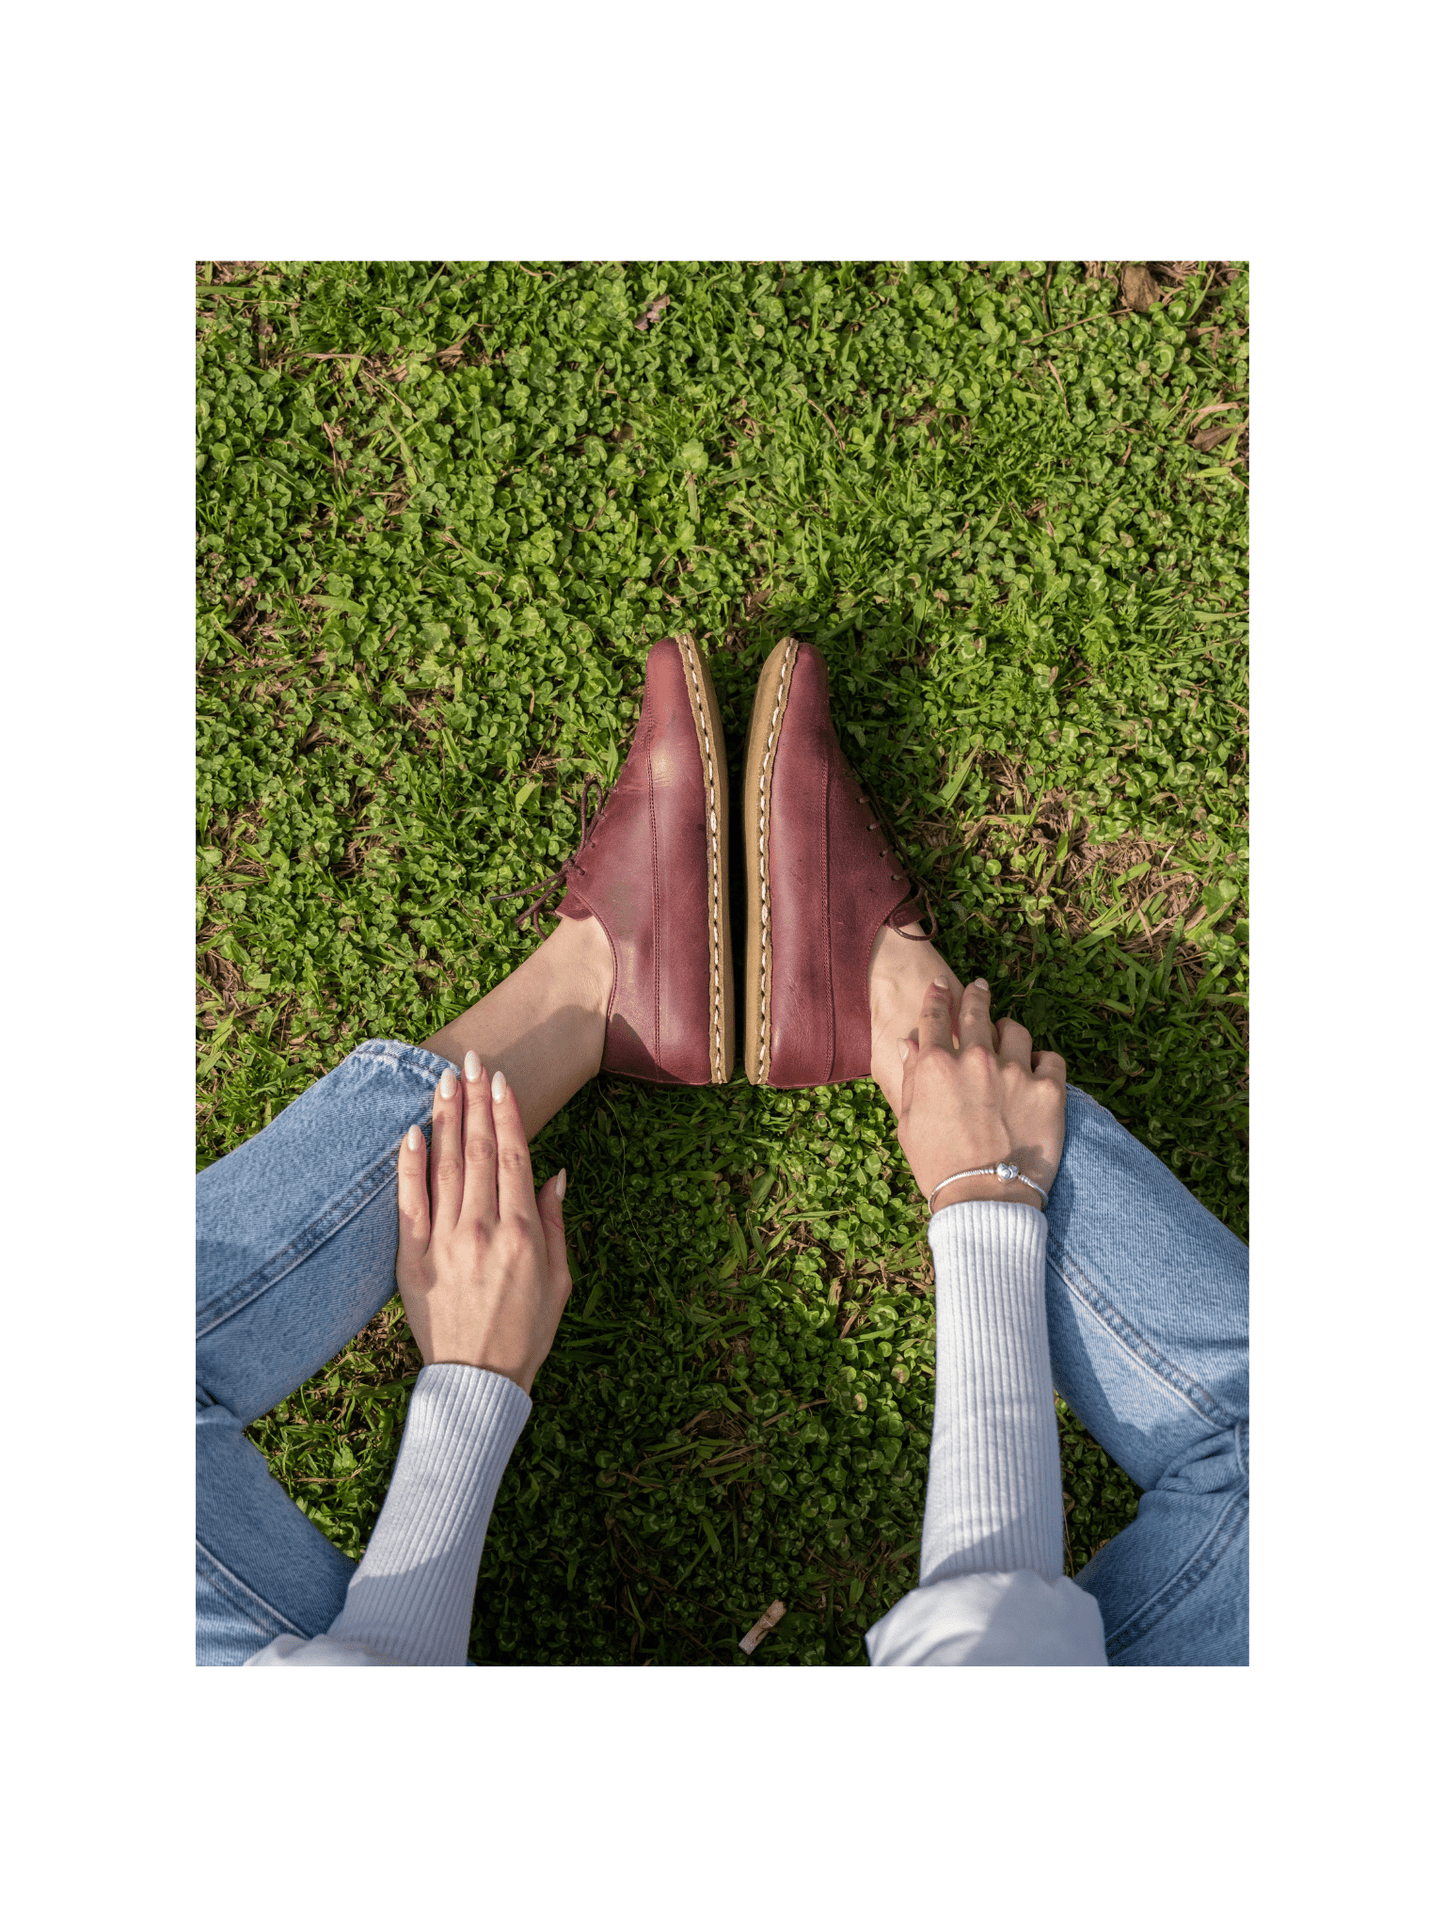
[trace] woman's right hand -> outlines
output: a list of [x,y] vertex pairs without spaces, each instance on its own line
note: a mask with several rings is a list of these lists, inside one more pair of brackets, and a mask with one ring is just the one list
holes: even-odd
[[485,1068],[469,1050],[461,1083],[448,1067],[434,1093],[430,1171],[424,1134],[414,1125],[403,1142],[398,1159],[399,1244],[395,1271],[402,1301],[425,1364],[459,1362],[509,1377],[529,1394],[537,1370],[549,1351],[571,1288],[562,1216],[565,1170],[534,1194],[528,1141],[516,1097],[499,1071],[489,1088]]
[[[1047,1192],[1052,1186],[1062,1154],[1066,1111],[1065,1062],[1057,1053],[1035,1051],[1026,1027],[1010,1019],[991,1024],[989,984],[980,978],[964,988],[956,1011],[948,982],[936,981],[924,996],[915,1037],[899,1040],[904,1069],[902,1099],[898,1117],[898,1139],[925,1197],[953,1172],[1011,1162]],[[940,1191],[934,1209],[979,1198],[1041,1205],[1039,1194],[1017,1180],[1002,1182],[991,1176],[963,1180]]]

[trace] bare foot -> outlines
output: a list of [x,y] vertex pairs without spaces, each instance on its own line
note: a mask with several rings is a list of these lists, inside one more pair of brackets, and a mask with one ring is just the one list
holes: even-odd
[[564,917],[536,950],[494,990],[425,1042],[425,1047],[460,1066],[467,1051],[474,1050],[489,1073],[502,1069],[518,1098],[529,1139],[601,1066],[614,973],[611,944],[599,921],[589,917],[578,920]]
[[[885,924],[875,941],[870,959],[868,982],[872,1020],[871,1073],[897,1116],[902,1096],[902,1065],[899,1049],[900,1039],[911,1036],[916,1040],[919,1013],[927,987],[937,979],[947,980],[956,1009],[964,986],[930,941],[912,941]],[[917,937],[923,937],[921,924],[906,926]]]

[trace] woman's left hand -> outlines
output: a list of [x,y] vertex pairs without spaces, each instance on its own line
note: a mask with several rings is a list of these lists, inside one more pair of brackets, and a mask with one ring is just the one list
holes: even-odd
[[414,1125],[401,1146],[398,1162],[399,1242],[395,1275],[411,1328],[426,1365],[456,1361],[510,1377],[529,1395],[536,1372],[549,1351],[571,1288],[562,1213],[566,1171],[561,1171],[534,1194],[528,1142],[516,1098],[500,1071],[489,1089],[485,1067],[468,1051],[462,1081],[448,1067],[434,1095],[429,1175],[425,1135]]
[[[955,1010],[950,981],[940,978],[924,993],[915,1038],[899,1040],[903,1074],[897,1137],[926,1198],[951,1174],[1011,1162],[1046,1192],[1052,1187],[1061,1159],[1066,1128],[1066,1064],[1059,1054],[1034,1050],[1029,1031],[1010,1018],[991,1021],[989,985],[981,978],[966,986]],[[939,1192],[939,1206],[985,1199],[1041,1206],[1040,1194],[1028,1185],[987,1176],[957,1179]]]

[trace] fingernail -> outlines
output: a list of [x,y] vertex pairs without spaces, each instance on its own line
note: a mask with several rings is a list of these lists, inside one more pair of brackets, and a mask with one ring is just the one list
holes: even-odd
[[503,1072],[499,1069],[494,1073],[491,1086],[491,1092],[494,1103],[501,1103],[507,1089],[507,1083]]
[[945,978],[941,977],[933,980],[933,987],[948,992],[951,987],[949,980]]
[[481,1074],[481,1063],[476,1051],[469,1050],[465,1055],[464,1064],[465,1075],[468,1082],[474,1082],[478,1080]]
[[559,1204],[565,1196],[567,1176],[565,1167],[558,1171],[555,1182],[555,1197]]
[[414,1152],[421,1149],[424,1142],[422,1131],[418,1125],[413,1124],[407,1133],[406,1144],[409,1150]]
[[974,979],[971,987],[980,988],[987,990],[989,987],[988,980],[982,977]]
[[906,1064],[909,1053],[908,1040],[904,1039],[899,1041],[900,1058],[902,1062]]
[[443,1100],[448,1100],[455,1094],[457,1087],[457,1080],[450,1065],[443,1073],[439,1085],[439,1094]]

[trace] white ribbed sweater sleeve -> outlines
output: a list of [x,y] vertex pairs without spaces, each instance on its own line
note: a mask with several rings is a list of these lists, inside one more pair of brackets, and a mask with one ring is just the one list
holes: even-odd
[[463,1364],[442,1364],[423,1368],[412,1394],[403,1439],[383,1510],[363,1559],[350,1582],[344,1607],[326,1634],[308,1641],[284,1634],[245,1663],[249,1665],[464,1665],[477,1576],[488,1523],[502,1474],[531,1409],[531,1399],[511,1379]]
[[944,1208],[929,1221],[936,1280],[936,1397],[920,1561],[921,1585],[958,1573],[1033,1570],[1050,1582],[1063,1574],[1063,1518],[1061,1476],[1046,1324],[1044,1274],[1047,1226],[1042,1210],[1023,1204],[981,1201]]
[[1063,1576],[1063,1504],[1045,1305],[1046,1219],[1030,1205],[976,1200],[945,1208],[930,1219],[929,1237],[935,1263],[936,1347],[935,1413],[920,1560],[920,1584],[868,1632],[867,1643],[872,1664],[1105,1664],[1102,1624],[1096,1602]]

